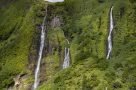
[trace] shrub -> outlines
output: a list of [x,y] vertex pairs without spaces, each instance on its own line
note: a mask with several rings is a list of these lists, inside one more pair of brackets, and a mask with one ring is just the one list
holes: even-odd
[[115,89],[122,88],[122,86],[120,82],[114,82],[112,85],[113,88]]

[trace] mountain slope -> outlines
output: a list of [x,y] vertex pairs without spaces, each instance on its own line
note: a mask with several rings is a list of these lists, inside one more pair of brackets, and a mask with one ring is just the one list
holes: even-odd
[[[118,1],[108,0],[85,0],[87,1],[81,0],[66,0],[64,4],[60,5],[56,5],[57,10],[63,6],[65,8],[62,10],[67,12],[62,14],[58,13],[56,15],[62,16],[65,23],[62,27],[63,30],[65,35],[70,41],[71,64],[72,64],[68,69],[64,70],[62,70],[55,75],[52,79],[47,82],[46,82],[38,89],[40,90],[51,89],[51,90],[58,89],[67,89],[74,90],[72,89],[93,90],[103,90],[107,88],[109,90],[114,90],[112,89],[121,90],[135,90],[135,84],[136,86],[135,77],[136,73],[135,56],[136,49],[135,44],[136,44],[135,35],[135,16],[136,8],[135,10],[136,5],[135,2],[127,0],[123,1],[117,0]],[[110,9],[112,5],[114,6],[113,13],[115,25],[113,35],[113,46],[112,57],[110,60],[106,60],[106,48],[109,26],[109,15]]]
[[[47,27],[45,42],[45,46],[43,52],[43,58],[41,63],[40,78],[40,84],[38,90],[62,90],[66,89],[71,90],[108,90],[136,90],[136,68],[136,54],[136,28],[135,30],[136,22],[136,1],[134,0],[82,0],[66,0],[62,3],[48,3],[41,0],[6,0],[8,1],[2,0],[0,2],[0,62],[0,89],[5,89],[9,87],[14,85],[16,81],[12,79],[17,77],[15,76],[21,75],[21,76],[25,75],[26,81],[23,82],[27,87],[28,90],[32,87],[34,80],[34,70],[36,65],[39,48],[40,38],[40,32],[41,28],[40,26],[45,15],[45,8],[47,5],[46,29]],[[107,39],[109,31],[109,19],[110,9],[113,5],[114,30],[112,35],[113,43],[113,48],[111,57],[108,61],[106,58],[107,50]],[[62,69],[64,57],[64,53],[65,47],[70,48],[70,66],[66,69]],[[70,44],[66,43],[69,39]],[[24,88],[20,88],[24,90]]]
[[0,9],[1,14],[0,15],[0,84],[0,88],[5,87],[5,88],[10,84],[13,82],[13,77],[18,74],[21,73],[25,73],[28,71],[27,69],[29,62],[28,64],[28,59],[30,51],[30,47],[32,46],[32,41],[34,37],[35,34],[36,36],[36,25],[41,22],[37,15],[38,13],[38,9],[40,12],[40,5],[34,5],[35,2],[33,2],[30,0],[10,0],[6,1],[2,0],[4,1],[0,1],[1,8]]

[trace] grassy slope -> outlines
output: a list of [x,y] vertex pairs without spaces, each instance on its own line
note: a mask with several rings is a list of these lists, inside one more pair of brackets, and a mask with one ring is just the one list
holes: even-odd
[[[64,31],[66,37],[68,37],[71,41],[71,46],[70,46],[72,62],[73,64],[68,69],[62,70],[55,75],[53,79],[52,79],[47,83],[43,84],[39,89],[41,90],[52,89],[57,89],[61,90],[65,89],[72,90],[80,90],[78,89],[85,90],[102,90],[106,89],[106,87],[110,90],[126,90],[130,89],[135,90],[136,85],[135,78],[136,75],[135,70],[136,65],[135,64],[135,56],[136,48],[135,43],[136,45],[135,26],[136,15],[135,12],[136,12],[135,7],[136,7],[135,3],[130,3],[131,0],[130,1],[126,0],[122,1],[118,0],[115,1],[111,0],[85,0],[87,1],[81,0],[66,0],[64,4],[67,14],[61,15],[64,19],[65,23],[63,27],[63,31]],[[107,34],[108,31],[109,13],[111,5],[114,5],[114,18],[115,24],[113,42],[113,52],[111,60],[107,61],[105,58]]]

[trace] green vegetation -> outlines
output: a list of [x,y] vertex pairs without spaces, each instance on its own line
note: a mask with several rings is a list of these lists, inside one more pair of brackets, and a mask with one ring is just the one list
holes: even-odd
[[41,23],[40,21],[40,17],[39,20],[37,16],[37,11],[40,10],[41,7],[43,7],[41,3],[41,6],[40,4],[34,5],[35,2],[33,2],[29,0],[18,0],[16,1],[9,1],[9,3],[5,1],[0,1],[1,3],[5,4],[0,9],[1,14],[0,15],[0,89],[4,87],[6,88],[7,86],[13,82],[13,77],[18,74],[21,73],[26,73],[27,71],[28,60],[29,52],[30,47],[32,43],[32,40],[36,32],[36,24]]
[[[46,21],[47,30],[45,48],[41,65],[41,84],[37,90],[106,90],[106,88],[109,90],[136,90],[136,54],[136,28],[135,30],[136,22],[136,0],[66,0],[62,3],[49,3],[47,9],[48,11]],[[3,0],[0,3],[0,61],[0,89],[8,87],[13,81],[13,77],[21,73],[26,73],[32,76],[33,72],[29,71],[27,66],[31,66],[28,58],[30,54],[37,56],[38,38],[39,32],[37,28],[41,23],[44,15],[46,4],[41,1],[21,0],[15,1],[9,0],[6,2]],[[109,27],[109,12],[112,5],[114,6],[113,12],[114,20],[113,43],[113,47],[112,56],[110,60],[106,60],[106,49],[107,39]],[[64,47],[70,47],[70,51],[71,65],[69,68],[63,70],[62,65],[64,57]],[[60,25],[53,27],[52,22],[55,17],[58,17],[60,21]],[[34,78],[30,77],[28,81],[32,82]],[[66,39],[70,40],[70,45],[68,45]],[[32,60],[31,61],[34,65],[36,61]]]
[[[87,1],[81,0],[64,0],[66,1],[62,4],[55,4],[56,8],[52,9],[59,12],[54,15],[59,15],[63,18],[64,24],[62,28],[66,37],[70,40],[70,47],[71,59],[72,65],[67,69],[59,71],[53,78],[39,87],[39,90],[47,90],[45,89],[52,90],[88,90],[103,90],[107,88],[109,90],[135,90],[136,86],[135,75],[136,77],[136,71],[135,67],[136,67],[135,61],[136,55],[135,57],[136,47],[135,45],[136,43],[135,28],[136,24],[135,20],[136,14],[135,15],[136,10],[135,9],[136,5],[133,0],[123,0],[125,1],[119,0],[114,1],[112,0],[85,0]],[[112,5],[114,6],[113,14],[114,18],[114,26],[115,24],[113,35],[113,50],[112,57],[109,61],[105,59],[106,55],[106,49],[107,37],[109,26],[109,12]],[[63,9],[60,7],[64,7]]]

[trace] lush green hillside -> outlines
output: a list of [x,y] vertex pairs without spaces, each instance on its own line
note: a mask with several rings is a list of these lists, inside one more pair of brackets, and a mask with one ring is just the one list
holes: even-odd
[[30,48],[32,45],[33,40],[32,40],[36,34],[36,25],[39,23],[41,23],[40,18],[38,18],[38,11],[40,11],[43,6],[37,3],[37,5],[34,4],[37,2],[33,2],[30,0],[6,0],[8,1],[3,0],[1,1],[0,2],[0,13],[1,11],[0,18],[0,88],[4,87],[5,88],[10,84],[13,82],[13,77],[20,73],[24,73],[28,72],[27,68],[29,64],[28,61],[28,57],[30,52]]
[[[85,90],[106,90],[106,88],[109,90],[135,90],[136,86],[135,75],[136,77],[136,68],[135,70],[136,64],[135,65],[136,61],[135,62],[136,54],[135,56],[136,50],[136,38],[135,34],[136,29],[135,28],[136,24],[135,19],[136,5],[134,1],[124,0],[115,0],[117,1],[109,0],[66,0],[64,4],[60,5],[60,4],[56,5],[56,8],[58,8],[54,10],[59,12],[55,15],[60,15],[63,19],[65,23],[62,27],[62,31],[63,30],[65,35],[70,41],[71,64],[72,64],[68,69],[62,70],[55,75],[54,78],[43,84],[40,88],[40,90],[51,89],[57,89],[61,90],[66,89],[73,90],[77,89],[78,90],[80,89]],[[113,12],[114,20],[114,26],[115,24],[113,35],[113,50],[112,57],[110,60],[106,60],[106,50],[107,38],[109,27],[109,12],[112,5],[114,6]],[[64,7],[62,10],[62,6]]]
[[[46,26],[47,26],[45,46],[44,50],[43,59],[41,63],[41,69],[40,76],[41,82],[38,90],[103,90],[122,90],[136,90],[136,51],[136,1],[134,0],[66,0],[62,3],[49,3],[47,9]],[[0,3],[0,67],[0,89],[6,88],[14,82],[13,79],[16,75],[21,74],[29,75],[27,76],[29,83],[33,84],[34,78],[33,72],[35,68],[38,54],[39,46],[40,25],[45,14],[45,7],[48,4],[39,0],[1,0]],[[106,60],[107,48],[107,40],[109,29],[109,15],[111,6],[114,6],[113,11],[114,22],[113,41],[113,46],[112,57],[108,60]],[[62,69],[62,66],[64,58],[64,47],[70,47],[70,67],[66,69]],[[56,18],[60,20],[56,24],[52,24]],[[68,45],[66,39],[70,40],[70,45]]]

